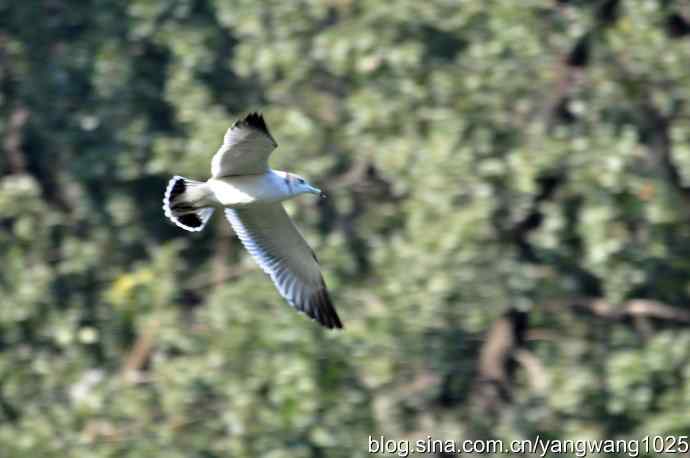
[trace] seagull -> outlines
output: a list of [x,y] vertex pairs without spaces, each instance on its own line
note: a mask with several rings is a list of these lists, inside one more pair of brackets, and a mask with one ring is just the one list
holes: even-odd
[[222,145],[211,160],[211,178],[203,182],[175,175],[168,183],[163,200],[163,212],[174,224],[188,231],[202,231],[217,208],[223,208],[226,216],[242,244],[262,269],[272,280],[280,294],[296,309],[330,329],[343,327],[332,302],[320,270],[318,259],[285,210],[281,202],[305,193],[315,194],[324,198],[325,194],[298,175],[271,169],[268,165],[268,157],[278,145],[270,133],[262,115],[258,113],[250,113],[227,130]]

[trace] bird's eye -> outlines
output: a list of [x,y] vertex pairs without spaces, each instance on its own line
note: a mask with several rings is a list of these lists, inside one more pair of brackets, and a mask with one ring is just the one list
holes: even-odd
[[305,180],[300,178],[299,181],[299,183],[304,184],[305,182]]

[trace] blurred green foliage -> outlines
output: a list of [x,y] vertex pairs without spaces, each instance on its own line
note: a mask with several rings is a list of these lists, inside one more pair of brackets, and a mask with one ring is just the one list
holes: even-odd
[[[690,30],[688,3],[656,0],[399,1],[323,0],[281,1],[217,0],[45,2],[0,0],[0,12],[0,252],[0,457],[366,457],[368,434],[395,438],[606,438],[638,439],[649,434],[686,434],[690,429]],[[239,115],[262,109],[279,144],[271,166],[300,173],[328,191],[328,201],[301,198],[288,205],[319,257],[346,331],[328,333],[286,305],[219,217],[201,234],[188,234],[169,224],[160,210],[163,187],[173,173],[205,180],[224,131]],[[505,346],[490,344],[508,322]]]

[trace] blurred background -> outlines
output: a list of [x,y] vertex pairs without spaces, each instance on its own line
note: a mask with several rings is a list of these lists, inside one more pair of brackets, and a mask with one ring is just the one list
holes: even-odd
[[[249,0],[1,1],[0,17],[0,457],[365,457],[369,435],[396,439],[508,439],[638,439],[651,434],[688,434],[690,423],[690,4],[680,0],[458,0],[375,2],[356,0],[253,1]],[[329,333],[287,305],[238,242],[219,213],[203,233],[186,233],[167,221],[160,207],[164,188],[173,173],[204,180],[210,175],[210,160],[230,123],[252,110],[262,111],[279,144],[270,165],[301,174],[330,194],[326,201],[304,195],[287,206],[317,254],[346,330]]]

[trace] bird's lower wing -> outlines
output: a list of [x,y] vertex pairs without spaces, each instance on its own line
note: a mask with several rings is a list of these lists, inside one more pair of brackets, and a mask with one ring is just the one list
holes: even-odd
[[261,204],[241,209],[226,209],[225,213],[239,238],[245,247],[261,267],[271,278],[282,296],[293,306],[328,328],[342,328],[342,324],[334,308],[320,271],[319,265],[312,251],[280,203]]

